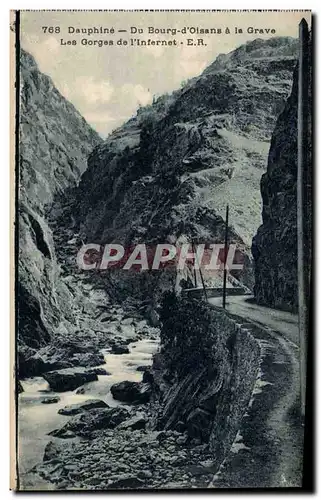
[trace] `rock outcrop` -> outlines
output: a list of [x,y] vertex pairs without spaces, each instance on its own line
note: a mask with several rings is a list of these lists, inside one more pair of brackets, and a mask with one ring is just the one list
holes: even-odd
[[[268,159],[267,171],[261,177],[261,192],[263,205],[262,216],[262,223],[253,239],[252,246],[252,251],[255,267],[255,280],[254,293],[256,301],[260,304],[296,311],[298,306],[297,251],[297,140],[298,128],[297,124],[298,110],[298,68],[295,67],[292,90],[285,107],[278,119],[273,132]],[[308,172],[307,182],[304,187],[306,191],[307,209],[306,227],[307,240],[305,244],[311,248],[311,232],[312,210],[311,206],[312,190],[312,182]],[[309,149],[310,161],[306,168],[311,173],[311,114],[309,115],[310,138]]]
[[18,335],[19,351],[21,358],[20,366],[33,353],[32,349],[38,349],[49,342],[52,333],[59,323],[72,321],[72,313],[70,307],[71,299],[69,290],[59,279],[60,267],[57,262],[52,233],[48,225],[46,213],[57,195],[61,195],[66,189],[76,185],[86,166],[87,156],[100,139],[74,107],[58,92],[50,78],[40,72],[35,61],[31,55],[22,50],[20,60],[21,91],[20,98],[20,157],[19,172],[20,176],[18,221],[19,225],[19,281],[17,285],[19,324]]

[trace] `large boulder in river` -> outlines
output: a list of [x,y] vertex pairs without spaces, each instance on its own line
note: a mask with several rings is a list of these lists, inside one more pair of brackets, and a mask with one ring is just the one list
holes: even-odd
[[81,413],[85,411],[90,410],[96,408],[108,408],[108,405],[104,401],[95,399],[90,399],[81,403],[69,405],[62,408],[58,410],[58,413],[62,415],[71,416]]
[[127,354],[130,352],[128,347],[124,345],[119,344],[115,344],[113,345],[112,346],[112,351],[111,349],[112,354],[116,354],[118,355],[123,354]]
[[92,432],[101,429],[113,429],[121,423],[129,418],[130,415],[127,409],[120,407],[116,407],[112,408],[95,408],[84,412],[74,416],[61,428],[53,431],[49,433],[50,436],[65,438],[67,433],[68,436],[76,435],[84,437],[88,437]]
[[143,372],[144,372],[149,369],[149,365],[139,365],[141,366],[137,366],[136,371]]
[[149,384],[130,381],[124,381],[119,383],[114,384],[110,389],[114,399],[127,403],[134,404],[143,404],[148,402],[150,398],[151,394],[151,388]]
[[154,380],[154,378],[153,374],[150,369],[148,369],[144,371],[142,380],[143,382],[144,383],[153,384]]
[[89,372],[81,369],[73,370],[65,369],[67,370],[63,370],[48,372],[43,375],[44,379],[48,382],[52,390],[58,392],[62,392],[76,389],[85,383],[93,381],[98,380],[98,377],[96,373]]
[[64,345],[58,338],[55,345],[48,346],[41,348],[37,353],[34,349],[26,348],[22,352],[20,348],[21,367],[19,369],[19,373],[21,377],[28,376],[38,376],[50,371],[67,369],[75,366],[92,367],[96,367],[105,363],[104,355],[100,352],[88,352],[88,346],[79,345],[78,342],[66,341]]

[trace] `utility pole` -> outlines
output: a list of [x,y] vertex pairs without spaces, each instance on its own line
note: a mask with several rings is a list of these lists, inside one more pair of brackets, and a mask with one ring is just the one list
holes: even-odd
[[309,216],[307,202],[307,188],[309,176],[309,106],[310,65],[309,62],[309,29],[306,21],[303,17],[299,25],[299,54],[298,77],[298,150],[297,173],[297,241],[298,251],[297,255],[298,269],[298,300],[299,322],[300,354],[300,373],[301,395],[301,413],[304,418],[305,412],[306,383],[307,363],[307,340],[309,313],[309,291],[310,247],[309,241],[311,236],[308,229],[308,224]]
[[[207,303],[207,293],[205,284],[202,273],[200,263],[198,262],[200,276],[203,288],[204,293],[204,297]],[[192,241],[192,249],[195,256],[194,263],[194,271],[195,287],[197,287],[196,282],[196,270],[195,268],[196,254],[194,242],[193,238]]]
[[202,273],[201,269],[199,269],[200,273],[201,280],[203,288],[205,301],[207,302],[208,301],[206,288]]
[[[197,287],[197,278],[195,266],[195,258],[194,260],[194,265],[193,269],[194,277],[194,285],[196,289]],[[195,255],[195,253],[194,246],[192,242],[192,248]]]
[[225,310],[226,306],[226,288],[227,272],[226,265],[227,261],[228,245],[228,225],[229,209],[229,205],[227,205],[226,208],[225,230],[225,234],[224,255],[224,263],[223,284],[223,307]]

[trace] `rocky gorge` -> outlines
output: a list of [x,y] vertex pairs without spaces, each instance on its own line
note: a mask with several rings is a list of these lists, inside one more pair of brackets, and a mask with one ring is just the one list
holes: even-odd
[[[267,333],[202,302],[177,296],[183,280],[191,284],[192,275],[173,272],[83,271],[76,266],[76,255],[83,243],[134,245],[142,240],[146,243],[223,242],[225,203],[232,207],[228,238],[239,247],[244,259],[244,270],[228,276],[229,285],[242,287],[260,297],[263,271],[253,265],[258,255],[250,242],[261,222],[260,179],[264,173],[272,134],[268,173],[281,127],[294,115],[291,90],[299,42],[288,37],[249,42],[231,53],[219,56],[203,73],[172,94],[159,97],[103,141],[37,67],[31,55],[21,52],[21,182],[19,228],[20,240],[18,362],[18,456],[20,489],[146,489],[207,488],[230,479],[214,479],[228,455],[247,452],[240,429],[248,412],[261,403],[262,389],[277,382],[277,373],[264,375],[266,348],[278,364],[275,344],[266,338]],[[220,271],[217,277],[205,276],[207,286],[216,286],[223,279]],[[266,221],[265,176],[262,177],[263,225]]]

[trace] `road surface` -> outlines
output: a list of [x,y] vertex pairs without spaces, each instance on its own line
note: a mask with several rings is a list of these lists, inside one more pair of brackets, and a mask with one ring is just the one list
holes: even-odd
[[[255,322],[263,326],[266,326],[282,334],[287,339],[292,342],[297,346],[299,345],[298,315],[288,312],[257,305],[253,301],[253,297],[246,295],[241,295],[237,296],[227,296],[226,310],[231,313],[239,316],[250,321]],[[222,306],[222,298],[220,297],[208,298],[208,302],[216,306]]]
[[[260,367],[250,402],[230,451],[214,477],[210,487],[215,488],[234,488],[247,487],[267,488],[271,487],[300,488],[302,484],[304,430],[300,412],[300,387],[298,319],[297,315],[256,305],[249,296],[227,296],[227,312],[233,315],[238,322],[255,337],[261,348],[261,358]],[[210,298],[209,303],[222,308],[222,298]]]

